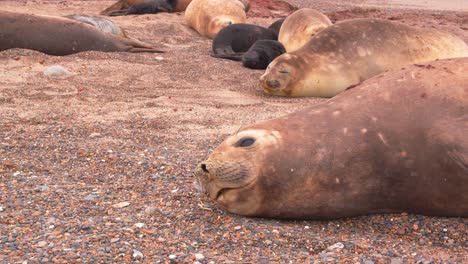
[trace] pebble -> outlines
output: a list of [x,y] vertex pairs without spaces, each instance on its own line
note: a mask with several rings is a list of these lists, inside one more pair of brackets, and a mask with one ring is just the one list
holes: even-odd
[[0,212],[3,212],[5,210],[3,206],[0,205]]
[[145,209],[145,213],[150,214],[157,212],[158,210],[157,208],[150,206],[149,206]]
[[85,195],[84,200],[90,201],[95,199],[96,197],[97,199],[97,195],[93,194],[90,194],[86,196]]
[[272,242],[271,240],[265,240],[265,244],[269,245],[273,243]]
[[142,228],[146,225],[143,223],[135,223],[134,226],[138,228]]
[[344,244],[340,242],[338,242],[330,246],[325,250],[329,251],[340,251],[344,248]]
[[69,75],[71,74],[67,69],[62,66],[58,65],[52,65],[44,70],[44,75],[52,77],[56,77]]
[[38,242],[37,246],[40,247],[44,247],[48,244],[47,243],[46,241],[42,241]]
[[35,188],[35,191],[38,192],[47,192],[49,189],[49,187],[45,185],[41,185],[43,186],[39,186]]
[[123,208],[128,206],[131,204],[128,202],[123,202],[119,203],[112,205],[113,208]]
[[403,262],[401,258],[393,258],[390,260],[390,264],[402,264]]
[[155,59],[159,61],[165,60],[164,59],[164,58],[159,56],[155,57]]
[[119,238],[112,238],[110,242],[113,243],[115,243],[119,241],[121,239]]
[[143,259],[144,257],[143,253],[137,250],[133,249],[133,252],[132,257],[135,259]]
[[374,262],[370,260],[366,260],[365,259],[364,264],[374,264]]
[[173,260],[177,258],[177,256],[172,254],[170,256],[169,254],[169,259]]
[[236,226],[235,225],[234,230],[240,230],[241,228],[241,226]]
[[84,225],[80,228],[83,230],[87,230],[91,229],[91,226],[87,225]]
[[195,253],[195,258],[197,261],[202,260],[206,257],[202,254],[198,253],[196,255]]

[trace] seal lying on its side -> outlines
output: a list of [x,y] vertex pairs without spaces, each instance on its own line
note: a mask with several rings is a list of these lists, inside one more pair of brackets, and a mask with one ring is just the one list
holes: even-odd
[[303,8],[296,11],[287,17],[285,19],[280,28],[278,36],[278,39],[285,47],[288,53],[296,50],[300,48],[306,44],[311,38],[324,29],[332,25],[331,20],[325,15],[313,9],[307,8]]
[[327,219],[379,213],[407,212],[426,215],[468,217],[468,97],[468,58],[436,61],[424,66],[411,66],[407,69],[383,74],[374,78],[327,101],[286,116],[246,127],[225,140],[199,167],[198,174],[200,182],[211,198],[221,207],[232,213],[249,216],[296,219]]
[[93,26],[89,25],[85,23],[62,17],[33,15],[0,11],[0,37],[0,51],[15,48],[31,49],[52,55],[67,55],[84,51],[125,52],[148,52],[159,53],[164,52],[154,48],[148,44],[132,39],[120,37],[107,33],[101,31]]
[[214,39],[212,43],[213,57],[229,59],[235,60],[239,60],[243,53],[249,50],[254,43],[258,40],[266,39],[273,40],[277,40],[277,34],[273,30],[259,26],[250,24],[241,24],[233,24],[221,29]]
[[105,15],[117,16],[121,15],[136,14],[150,14],[164,12],[179,12],[184,11],[189,4],[190,4],[191,0],[120,0],[115,3],[101,12],[100,14]]
[[220,30],[232,24],[242,23],[246,23],[246,13],[244,4],[238,0],[192,0],[192,1],[187,8],[185,14],[185,22],[194,29],[201,35],[210,38],[214,38]]
[[126,35],[124,31],[117,25],[113,22],[105,18],[92,15],[76,14],[74,15],[70,15],[64,16],[64,17],[85,23],[94,26],[104,32],[109,33],[110,33],[117,36],[126,37]]
[[274,95],[297,97],[302,96],[308,96],[331,97],[344,90],[384,71],[398,69],[406,65],[427,62],[439,59],[461,57],[468,57],[468,46],[459,38],[451,34],[433,29],[418,28],[399,23],[381,19],[352,19],[335,24],[323,30],[314,37],[301,49],[281,55],[270,64],[265,73],[260,79],[265,92]]
[[260,40],[255,42],[253,46],[242,56],[242,62],[243,66],[248,68],[255,69],[266,69],[269,64],[277,57],[286,52],[285,48],[280,42],[273,40]]

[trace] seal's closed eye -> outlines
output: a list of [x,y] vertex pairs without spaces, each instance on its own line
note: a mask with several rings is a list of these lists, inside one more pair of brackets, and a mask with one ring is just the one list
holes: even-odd
[[235,143],[235,147],[248,147],[252,145],[255,141],[255,139],[250,137],[245,137],[243,138],[242,138]]

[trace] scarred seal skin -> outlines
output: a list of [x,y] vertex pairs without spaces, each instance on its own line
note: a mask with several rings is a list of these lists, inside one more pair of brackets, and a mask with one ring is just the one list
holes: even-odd
[[449,33],[433,29],[418,28],[387,20],[379,19],[352,19],[335,24],[321,31],[306,43],[301,49],[281,55],[270,64],[260,79],[261,84],[265,92],[272,95],[295,97],[305,96],[332,97],[350,87],[358,84],[362,81],[388,70],[395,70],[410,64],[424,63],[439,59],[462,57],[468,57],[468,47],[463,40]]
[[303,8],[296,11],[284,19],[284,20],[280,25],[278,41],[280,41],[285,47],[287,52],[291,52],[299,49],[307,43],[311,38],[324,29],[332,25],[331,20],[327,16],[316,10],[308,8]]
[[246,23],[246,13],[244,4],[238,0],[193,0],[188,6],[185,13],[185,22],[194,29],[201,35],[212,39],[217,35],[220,30],[230,25],[240,23]]
[[186,7],[190,4],[191,0],[119,0],[104,10],[99,14],[103,15],[107,15],[116,16],[134,14],[153,14],[163,12],[180,12],[185,11]]
[[122,37],[126,37],[126,35],[124,31],[116,24],[112,21],[108,19],[101,17],[92,15],[80,14],[75,14],[71,15],[68,15],[63,17],[82,22],[93,26],[104,32],[113,34],[114,35]]
[[67,55],[85,51],[122,52],[145,52],[160,53],[165,51],[156,49],[150,45],[134,39],[120,37],[112,34],[103,32],[95,27],[82,22],[63,17],[37,15],[0,11],[0,52],[7,49],[18,48],[29,49],[39,51],[51,55]]
[[232,213],[248,216],[296,219],[328,219],[380,213],[391,213],[406,212],[434,216],[468,217],[468,74],[468,57],[433,62],[379,75],[333,98],[306,109],[285,116],[246,127],[229,137],[200,165],[197,171],[201,186],[220,207]]

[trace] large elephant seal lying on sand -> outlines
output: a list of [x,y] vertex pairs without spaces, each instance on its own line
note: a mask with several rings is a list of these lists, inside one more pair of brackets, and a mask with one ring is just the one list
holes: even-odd
[[15,48],[31,49],[52,55],[67,55],[84,51],[125,52],[164,52],[154,48],[148,44],[132,39],[120,37],[102,31],[88,24],[63,17],[45,16],[16,13],[0,11],[0,51]]
[[301,96],[308,96],[331,97],[344,90],[384,71],[398,69],[406,65],[427,62],[439,59],[468,56],[468,46],[460,39],[448,33],[432,29],[416,28],[399,23],[380,19],[352,19],[330,26],[316,35],[302,48],[293,52],[284,54],[275,59],[268,67],[265,73],[260,79],[265,92],[269,94],[294,97]]
[[324,29],[332,25],[331,20],[325,15],[313,9],[307,8],[303,8],[296,11],[287,17],[285,19],[280,28],[278,40],[283,44],[287,52],[291,52],[296,50],[300,48],[306,44],[311,38]]
[[424,66],[411,66],[407,69],[383,74],[316,106],[290,114],[284,117],[245,127],[224,141],[196,171],[204,188],[218,205],[233,213],[249,216],[300,219],[326,219],[378,213],[407,212],[426,215],[468,217],[468,74],[468,58],[436,61]]
[[186,9],[185,16],[185,20],[188,25],[194,29],[201,35],[213,39],[218,33],[222,29],[232,24],[241,23],[246,23],[246,15],[245,8],[246,8],[242,2],[238,0],[193,0]]

